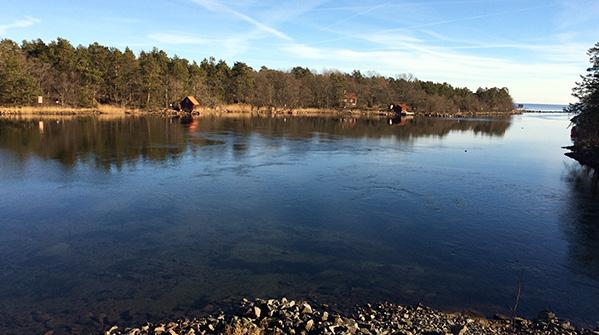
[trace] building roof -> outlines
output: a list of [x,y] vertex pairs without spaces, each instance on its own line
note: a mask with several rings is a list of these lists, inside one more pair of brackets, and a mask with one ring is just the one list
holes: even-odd
[[199,105],[199,103],[194,96],[187,96],[186,99],[189,99],[193,105]]

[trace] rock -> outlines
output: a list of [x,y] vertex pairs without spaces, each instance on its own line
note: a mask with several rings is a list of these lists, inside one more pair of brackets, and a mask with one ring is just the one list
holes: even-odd
[[539,313],[538,318],[540,320],[552,321],[556,319],[557,319],[556,314],[550,311],[541,311],[543,312]]
[[305,327],[306,331],[310,331],[313,327],[314,325],[314,321],[311,319],[307,321]]
[[313,312],[312,308],[308,303],[304,303],[302,306],[302,313],[305,314],[312,314]]
[[446,335],[445,332],[441,331],[434,330],[432,331],[426,331],[421,334],[425,335]]
[[105,334],[109,335],[116,331],[118,328],[118,326],[114,326],[112,327],[108,330],[107,330]]
[[41,312],[35,312],[31,314],[33,319],[34,320],[38,322],[43,323],[51,319],[51,317],[49,314]]
[[562,323],[561,322],[560,326],[562,329],[567,330],[575,330],[575,327],[571,325],[572,324],[568,321],[566,321]]
[[[303,301],[298,303],[282,300],[265,300],[257,299],[253,301],[241,302],[238,310],[242,314],[225,314],[221,312],[200,318],[188,319],[183,318],[163,324],[146,324],[141,328],[127,328],[123,330],[115,326],[106,331],[104,335],[183,335],[228,334],[331,334],[369,334],[386,335],[395,334],[412,335],[416,334],[439,335],[456,335],[477,334],[510,335],[550,334],[559,335],[599,335],[599,328],[594,332],[590,330],[578,331],[569,321],[559,321],[552,312],[543,312],[542,318],[551,322],[533,322],[520,317],[513,318],[515,327],[509,322],[511,318],[501,314],[494,316],[499,321],[475,318],[465,313],[443,313],[425,306],[403,307],[388,303],[384,303],[374,306],[357,306],[352,314],[327,312],[319,303],[313,306]],[[86,329],[67,327],[68,333],[85,333]],[[107,322],[106,316],[95,318]],[[86,323],[89,327],[96,324]],[[43,335],[54,335],[50,332]],[[173,315],[171,321],[177,317]]]
[[468,328],[467,326],[463,325],[455,325],[450,327],[452,335],[463,335],[467,332]]

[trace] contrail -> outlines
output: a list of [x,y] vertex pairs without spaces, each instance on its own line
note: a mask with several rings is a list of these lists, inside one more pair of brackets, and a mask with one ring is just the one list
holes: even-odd
[[288,41],[292,41],[293,39],[284,33],[274,28],[260,22],[247,15],[237,11],[229,7],[211,0],[191,0],[195,3],[198,4],[211,11],[218,11],[228,13],[254,26],[260,30],[268,33],[274,36]]
[[[551,5],[546,5],[523,8],[514,10],[497,12],[472,16],[446,20],[432,22],[409,26],[398,28],[387,29],[374,32],[368,35],[375,35],[383,33],[388,33],[427,27],[472,20],[504,15],[534,10],[544,8],[554,7],[558,5],[555,4],[549,4]],[[357,38],[361,38],[360,34],[347,34],[343,33],[341,37],[324,40],[308,44],[309,45],[316,45],[349,39]],[[334,33],[339,34],[339,32],[328,29],[326,27],[321,29]]]
[[386,2],[372,7],[366,8],[363,10],[359,12],[349,16],[344,19],[335,22],[323,28],[322,29],[326,30],[345,22],[347,22],[353,19],[353,18],[361,16],[366,14],[377,9],[385,6],[389,4]]

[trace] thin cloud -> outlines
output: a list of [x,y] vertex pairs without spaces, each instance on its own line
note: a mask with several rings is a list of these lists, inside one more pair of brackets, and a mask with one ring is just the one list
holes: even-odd
[[263,23],[258,21],[247,15],[237,11],[223,4],[210,0],[191,0],[195,3],[202,6],[207,9],[214,12],[221,12],[230,14],[237,18],[249,23],[259,30],[267,33],[279,38],[290,41],[293,39],[281,31],[280,31]]
[[4,34],[8,31],[14,29],[22,28],[26,28],[34,25],[40,22],[41,22],[40,19],[34,17],[28,16],[27,16],[23,18],[4,25],[0,25],[0,35]]
[[[380,34],[385,34],[393,32],[410,31],[430,27],[456,23],[461,22],[477,20],[488,18],[501,16],[523,12],[531,11],[558,6],[557,4],[549,4],[540,6],[526,7],[512,10],[489,13],[444,20],[435,21],[419,24],[382,30],[370,33],[369,36]],[[329,44],[327,43],[350,39],[354,39],[356,35],[349,34],[344,31],[333,30],[326,27],[320,27],[321,30],[332,33],[337,34],[342,36],[312,43],[310,45]]]

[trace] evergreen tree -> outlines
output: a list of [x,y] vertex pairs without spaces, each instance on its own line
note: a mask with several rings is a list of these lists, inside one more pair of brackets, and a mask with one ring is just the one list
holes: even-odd
[[581,77],[582,81],[573,89],[573,94],[579,101],[569,106],[566,111],[577,115],[572,120],[577,129],[576,131],[575,146],[581,148],[588,147],[599,148],[599,42],[588,51],[591,65],[587,70],[587,74]]
[[31,64],[29,64],[26,57],[17,44],[8,40],[2,40],[0,43],[0,104],[11,105],[21,105],[28,104],[34,101],[35,97],[40,94],[40,89],[39,84],[31,74]]

